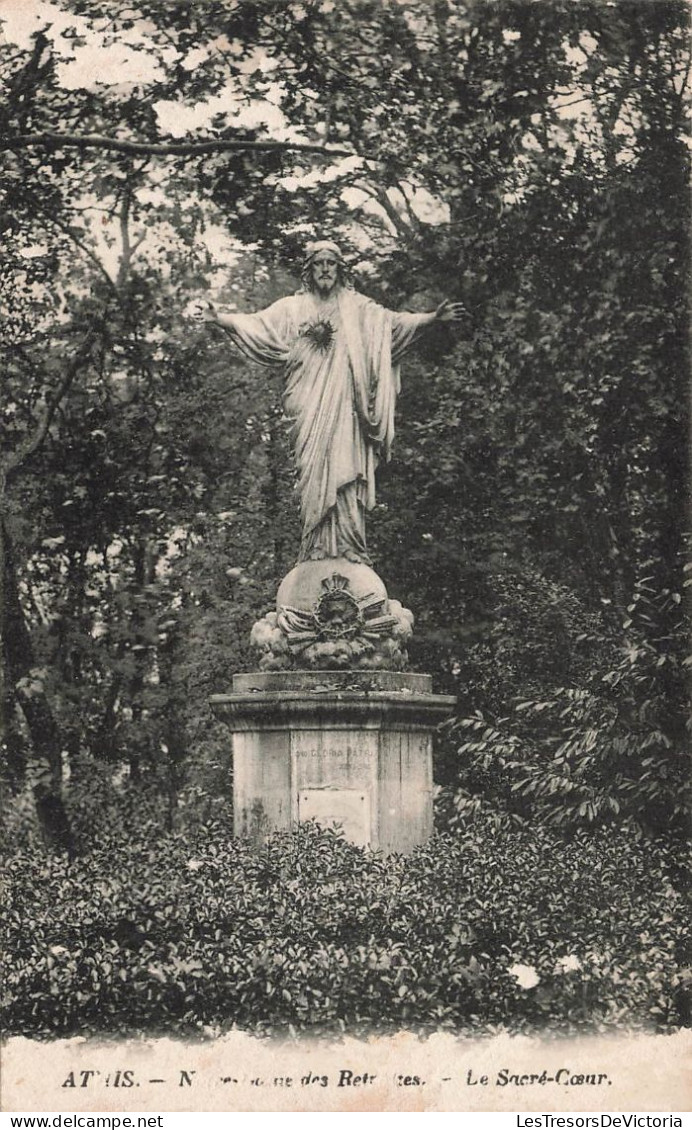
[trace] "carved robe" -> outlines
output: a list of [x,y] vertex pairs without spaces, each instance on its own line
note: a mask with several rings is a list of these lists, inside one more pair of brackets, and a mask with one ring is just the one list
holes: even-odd
[[301,506],[302,536],[299,560],[340,556],[368,562],[365,539],[365,512],[375,505],[375,470],[379,459],[389,459],[394,433],[394,409],[400,385],[398,361],[431,318],[426,314],[394,313],[352,290],[340,289],[325,300],[303,292],[282,299],[256,314],[233,314],[224,322],[242,353],[264,365],[283,364],[286,376],[284,399],[286,412],[291,420]]

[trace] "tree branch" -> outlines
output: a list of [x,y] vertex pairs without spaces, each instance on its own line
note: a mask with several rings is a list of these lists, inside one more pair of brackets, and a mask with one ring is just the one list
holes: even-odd
[[186,156],[194,157],[206,154],[226,151],[287,152],[303,152],[319,154],[328,157],[347,157],[355,155],[352,150],[329,148],[323,144],[265,141],[217,139],[200,142],[143,142],[112,138],[98,134],[62,134],[50,132],[37,134],[6,135],[0,139],[0,146],[7,149],[72,147],[82,150],[97,149],[136,154]]
[[688,81],[690,76],[690,72],[692,68],[692,51],[688,56],[679,92],[675,84],[675,73],[672,77],[672,85],[676,95],[681,100],[683,99],[688,87]]
[[411,202],[403,184],[401,181],[397,181],[395,186],[400,193],[404,202],[410,226],[413,231],[420,233],[422,226],[421,222],[414,210]]
[[119,217],[119,224],[121,239],[121,252],[116,285],[119,291],[124,285],[129,274],[131,255],[129,224],[130,207],[131,203],[130,186],[128,181],[124,188]]
[[9,456],[4,467],[0,467],[0,480],[8,481],[20,468],[40,447],[44,440],[59,404],[66,393],[84,361],[96,335],[96,330],[92,329],[87,334],[84,340],[70,362],[56,390],[46,401],[44,412],[35,430],[16,451]]
[[[406,222],[389,198],[385,189],[379,186],[373,189],[367,190],[361,181],[357,186],[363,191],[372,199],[379,204],[392,224],[397,233],[408,242],[410,242],[414,234],[412,227]],[[408,201],[405,201],[407,206],[408,209]],[[398,184],[393,186],[398,188]]]
[[60,230],[80,249],[97,269],[109,286],[114,295],[118,298],[118,293],[116,285],[108,272],[96,253],[91,249],[88,246],[72,228],[57,218],[46,213],[42,213],[43,219],[57,227]]

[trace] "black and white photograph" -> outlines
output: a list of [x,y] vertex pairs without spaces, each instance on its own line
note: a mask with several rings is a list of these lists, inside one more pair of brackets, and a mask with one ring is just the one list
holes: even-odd
[[692,7],[681,0],[0,0],[0,626],[2,637],[2,1111],[109,1112],[173,1112],[652,1112],[661,1127],[681,1127],[690,1039],[689,894],[690,693],[689,148]]

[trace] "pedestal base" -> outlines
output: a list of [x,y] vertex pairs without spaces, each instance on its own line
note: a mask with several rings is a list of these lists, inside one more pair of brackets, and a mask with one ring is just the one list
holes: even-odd
[[233,733],[234,785],[234,834],[260,843],[271,831],[290,828],[294,823],[314,818],[324,826],[337,825],[349,841],[381,851],[407,853],[430,837],[432,830],[432,729],[453,711],[454,697],[431,694],[431,676],[396,672],[296,671],[235,675],[232,694],[212,696],[211,703],[216,715],[227,722]]

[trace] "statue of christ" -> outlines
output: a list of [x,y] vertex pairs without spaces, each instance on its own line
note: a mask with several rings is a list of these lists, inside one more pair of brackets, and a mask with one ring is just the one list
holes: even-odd
[[256,363],[283,366],[286,380],[284,394],[285,409],[291,423],[301,505],[302,531],[299,561],[341,557],[370,565],[365,539],[365,513],[375,505],[375,471],[379,461],[389,459],[394,435],[394,410],[400,385],[399,361],[425,328],[432,323],[458,321],[464,312],[461,304],[445,301],[430,313],[391,312],[354,290],[346,284],[343,258],[339,247],[329,240],[309,245],[303,268],[303,289],[254,314],[224,313],[209,304],[200,309],[199,316],[226,329],[241,352]]

